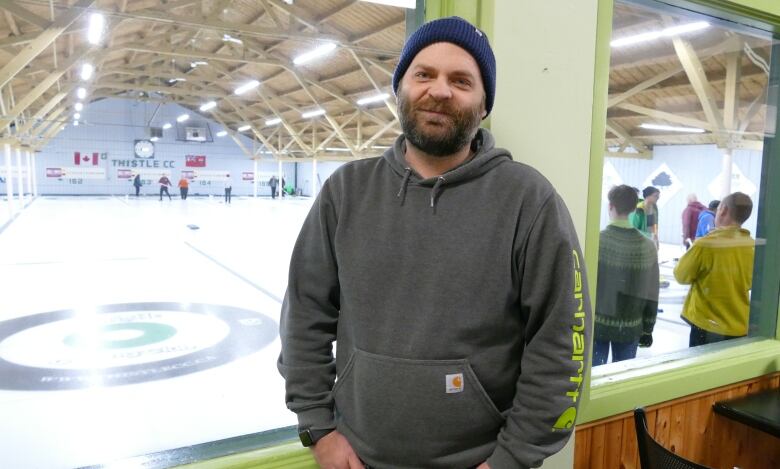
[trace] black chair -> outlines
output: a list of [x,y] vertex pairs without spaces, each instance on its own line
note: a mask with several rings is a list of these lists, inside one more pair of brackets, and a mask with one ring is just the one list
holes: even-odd
[[648,432],[645,412],[643,408],[636,408],[634,412],[634,418],[636,430],[641,469],[711,469],[711,468],[691,462],[667,449],[654,440],[652,436]]

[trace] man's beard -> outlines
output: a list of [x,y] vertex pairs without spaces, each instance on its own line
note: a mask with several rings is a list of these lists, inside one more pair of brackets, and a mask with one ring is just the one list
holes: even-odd
[[[481,121],[482,103],[470,108],[456,109],[450,102],[438,102],[430,98],[413,105],[408,99],[405,93],[401,91],[398,96],[399,119],[407,141],[423,152],[429,155],[442,157],[454,154],[470,143]],[[414,112],[421,109],[444,113],[443,120],[451,120],[451,126],[442,133],[436,134],[424,131]]]

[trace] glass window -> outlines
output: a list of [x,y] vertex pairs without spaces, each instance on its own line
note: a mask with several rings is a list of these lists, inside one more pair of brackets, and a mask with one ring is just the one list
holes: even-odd
[[621,362],[603,367],[605,371],[643,365],[646,361],[631,360],[661,356],[703,346],[714,348],[772,334],[778,309],[751,305],[751,295],[766,273],[760,258],[767,238],[764,205],[773,181],[767,177],[769,153],[764,137],[774,137],[775,108],[771,79],[774,42],[771,34],[653,2],[617,2],[614,9],[603,182],[593,366]]

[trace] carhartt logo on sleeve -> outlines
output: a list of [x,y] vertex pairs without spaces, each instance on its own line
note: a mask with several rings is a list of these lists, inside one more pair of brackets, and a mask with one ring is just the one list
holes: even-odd
[[464,382],[463,381],[463,373],[458,373],[456,374],[450,374],[446,375],[446,393],[458,393],[463,391]]
[[566,396],[571,399],[573,405],[567,408],[558,418],[553,426],[552,430],[569,430],[575,423],[577,410],[576,405],[580,392],[580,388],[582,383],[585,359],[585,323],[586,317],[584,305],[584,288],[582,274],[582,269],[578,252],[574,249],[572,252],[574,264],[574,281],[573,296],[576,307],[573,316],[573,322],[571,328],[572,354],[571,359],[576,368],[576,373],[569,377],[569,381],[577,386],[567,392]]

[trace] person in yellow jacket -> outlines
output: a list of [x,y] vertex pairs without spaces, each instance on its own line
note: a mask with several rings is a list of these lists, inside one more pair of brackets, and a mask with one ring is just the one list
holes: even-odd
[[674,270],[674,275],[679,283],[692,285],[684,303],[682,316],[691,326],[689,343],[690,347],[726,340],[747,335],[749,311],[749,292],[751,288],[755,243],[748,230],[741,228],[752,212],[753,205],[749,195],[736,191],[724,198],[718,208],[715,220],[715,229],[705,236],[694,241],[692,248],[682,256]]

